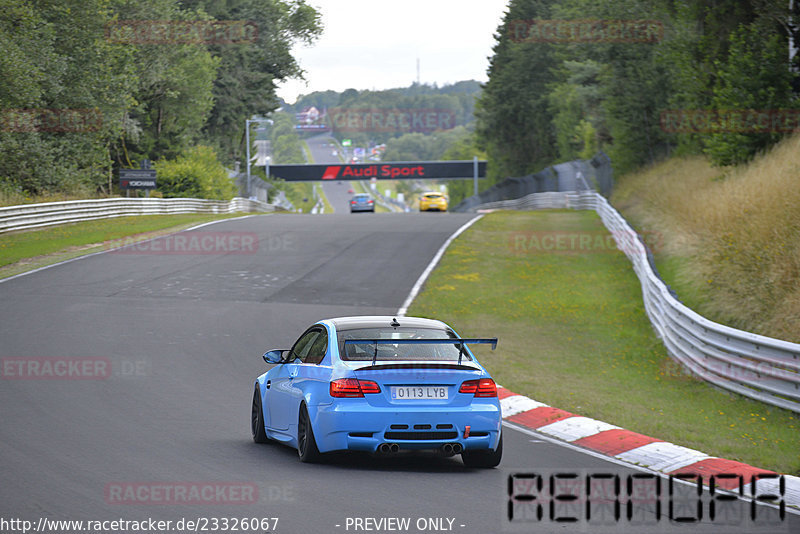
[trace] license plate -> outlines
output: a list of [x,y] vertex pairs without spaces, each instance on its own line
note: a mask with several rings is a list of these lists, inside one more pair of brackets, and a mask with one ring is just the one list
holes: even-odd
[[394,400],[448,400],[448,390],[446,386],[391,386],[391,398]]

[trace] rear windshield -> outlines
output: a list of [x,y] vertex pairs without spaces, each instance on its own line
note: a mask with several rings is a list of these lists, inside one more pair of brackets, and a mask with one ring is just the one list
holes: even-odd
[[371,197],[367,194],[358,194],[353,197],[357,200],[365,200],[370,198]]
[[428,198],[441,198],[442,196],[442,194],[436,193],[428,193],[430,194],[425,194],[425,197]]
[[[400,327],[396,328],[382,327],[347,330],[338,332],[339,347],[342,360],[353,361],[372,361],[375,354],[376,344],[369,343],[344,345],[344,340],[373,339],[441,339],[458,337],[451,331],[443,329],[407,328]],[[443,343],[427,345],[378,344],[376,361],[411,360],[432,361],[459,360],[459,349],[458,344]],[[472,359],[465,347],[463,358],[464,362]]]

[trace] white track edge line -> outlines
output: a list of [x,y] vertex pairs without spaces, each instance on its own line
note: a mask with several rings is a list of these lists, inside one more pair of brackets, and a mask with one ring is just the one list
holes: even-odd
[[[94,256],[114,251],[119,249],[126,245],[121,246],[82,255],[55,263],[37,268],[4,278],[0,278],[0,284],[17,278],[62,265]],[[211,221],[178,231],[150,238],[136,243],[146,243],[161,238],[197,229],[206,226],[222,222],[233,220],[238,220],[256,216],[261,214],[252,214],[239,217],[234,217],[225,219],[221,219],[217,221]]]
[[429,276],[440,260],[447,248],[451,243],[455,239],[472,225],[485,215],[481,214],[473,218],[463,225],[452,234],[439,249],[415,283],[406,299],[398,310],[396,315],[400,317],[405,316],[408,308],[416,297]]

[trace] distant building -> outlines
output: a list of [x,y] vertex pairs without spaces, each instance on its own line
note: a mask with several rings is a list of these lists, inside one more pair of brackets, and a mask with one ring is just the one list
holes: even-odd
[[304,109],[299,113],[296,114],[296,120],[298,124],[305,124],[307,125],[316,123],[320,118],[320,112],[316,107],[312,106]]

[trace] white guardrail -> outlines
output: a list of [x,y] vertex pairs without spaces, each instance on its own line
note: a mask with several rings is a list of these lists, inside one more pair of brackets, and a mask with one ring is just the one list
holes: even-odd
[[616,242],[618,247],[630,260],[641,284],[645,308],[652,324],[668,350],[669,354],[693,374],[719,387],[776,406],[800,413],[800,344],[793,343],[727,327],[704,318],[678,301],[650,265],[646,248],[626,220],[600,195],[594,191],[537,193],[518,199],[487,203],[473,208],[477,210],[502,209],[555,209],[559,208],[590,209],[596,211]]
[[277,210],[274,205],[242,198],[235,198],[229,201],[222,201],[188,198],[109,198],[104,199],[55,202],[13,206],[0,208],[0,234],[12,231],[97,219],[128,216],[197,213],[222,214],[240,212],[271,212]]

